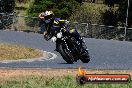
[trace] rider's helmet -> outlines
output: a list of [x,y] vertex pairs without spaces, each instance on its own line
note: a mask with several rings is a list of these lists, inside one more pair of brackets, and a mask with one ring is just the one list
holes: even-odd
[[46,11],[44,14],[44,15],[46,19],[50,19],[53,18],[54,13],[51,11]]
[[44,14],[44,16],[48,16],[53,15],[53,12],[51,11],[46,11]]

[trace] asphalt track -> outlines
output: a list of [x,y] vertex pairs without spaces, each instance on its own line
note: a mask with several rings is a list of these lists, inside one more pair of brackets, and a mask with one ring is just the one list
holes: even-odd
[[37,61],[37,60],[29,62],[25,61],[21,61],[11,62],[6,63],[0,62],[0,68],[77,68],[80,66],[84,67],[88,69],[128,69],[132,69],[132,42],[121,41],[113,40],[94,39],[90,38],[84,39],[89,50],[91,61],[90,62],[85,64],[80,61],[77,62],[73,64],[66,64],[65,62],[60,55],[60,54],[54,51],[55,47],[55,44],[50,41],[46,41],[44,40],[42,35],[35,33],[16,32],[14,31],[0,31],[0,43],[5,43],[18,44],[30,47],[39,49],[56,54],[57,56],[56,58],[52,59],[49,60],[45,59],[41,61]]

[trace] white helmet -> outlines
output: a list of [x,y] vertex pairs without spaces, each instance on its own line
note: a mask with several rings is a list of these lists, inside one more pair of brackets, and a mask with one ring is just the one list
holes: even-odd
[[46,11],[44,14],[44,16],[52,15],[54,13],[51,11]]

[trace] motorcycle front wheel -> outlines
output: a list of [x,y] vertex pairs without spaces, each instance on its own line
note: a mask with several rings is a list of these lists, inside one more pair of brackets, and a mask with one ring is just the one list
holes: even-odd
[[69,50],[68,51],[65,47],[64,48],[62,44],[59,44],[58,48],[59,50],[59,52],[65,61],[69,64],[73,64],[74,60],[74,58],[72,54],[71,54]]

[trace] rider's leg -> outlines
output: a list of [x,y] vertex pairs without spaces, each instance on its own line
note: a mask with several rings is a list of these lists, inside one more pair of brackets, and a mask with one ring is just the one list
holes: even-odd
[[47,33],[50,34],[51,31],[53,26],[54,19],[50,19],[49,21],[50,22],[46,24]]
[[44,33],[46,31],[45,24],[46,23],[44,23],[40,25],[40,33]]

